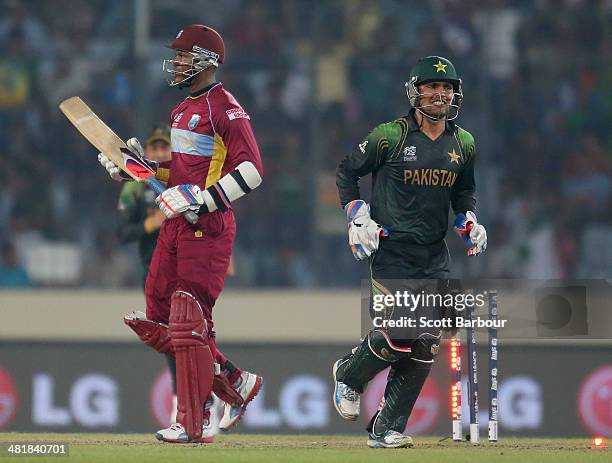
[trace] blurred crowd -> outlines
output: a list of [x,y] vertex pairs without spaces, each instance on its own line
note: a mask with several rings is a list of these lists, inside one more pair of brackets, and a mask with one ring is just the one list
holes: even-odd
[[[333,181],[336,164],[376,125],[406,113],[409,108],[403,85],[413,63],[420,57],[436,53],[451,58],[464,81],[464,103],[458,122],[474,134],[477,141],[479,216],[488,229],[489,249],[482,258],[466,260],[462,241],[450,234],[447,241],[455,259],[455,275],[540,278],[611,277],[612,253],[607,245],[612,233],[612,131],[612,1],[513,1],[325,0],[224,0],[222,8],[213,0],[128,2],[120,0],[0,0],[0,239],[3,251],[0,266],[0,286],[51,285],[110,287],[138,285],[141,279],[134,247],[119,246],[114,229],[119,188],[97,164],[95,151],[66,121],[56,107],[66,96],[81,95],[121,137],[144,136],[148,127],[168,120],[169,112],[187,93],[166,87],[160,61],[170,53],[162,45],[171,41],[183,24],[199,22],[214,26],[225,38],[227,53],[219,78],[249,112],[264,162],[264,184],[252,197],[236,203],[239,230],[235,251],[235,275],[228,283],[238,287],[318,287],[355,286],[366,267],[355,263],[346,244],[344,223]],[[148,35],[139,35],[149,19]]]

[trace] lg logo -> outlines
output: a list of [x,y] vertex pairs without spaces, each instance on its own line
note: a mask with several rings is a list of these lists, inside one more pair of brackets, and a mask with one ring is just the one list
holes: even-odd
[[328,425],[329,421],[330,392],[327,385],[321,378],[310,375],[299,375],[291,378],[284,383],[279,392],[278,407],[265,408],[265,390],[263,389],[250,405],[243,419],[246,426],[253,428],[267,428],[281,426],[285,424],[294,429],[322,428]]
[[67,400],[67,406],[59,405],[55,396],[55,380],[49,373],[40,373],[33,376],[32,395],[33,399],[32,406],[32,420],[35,425],[42,426],[67,426],[75,423],[89,428],[105,426],[116,426],[119,421],[119,402],[118,387],[114,379],[102,374],[93,373],[81,376],[71,387]]

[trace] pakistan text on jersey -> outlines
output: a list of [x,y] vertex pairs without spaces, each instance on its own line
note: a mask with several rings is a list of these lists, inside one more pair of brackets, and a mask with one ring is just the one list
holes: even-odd
[[410,183],[413,184],[431,186],[440,186],[452,188],[457,178],[457,174],[451,171],[444,169],[435,169],[427,168],[425,169],[408,169],[404,170],[404,183],[406,184]]

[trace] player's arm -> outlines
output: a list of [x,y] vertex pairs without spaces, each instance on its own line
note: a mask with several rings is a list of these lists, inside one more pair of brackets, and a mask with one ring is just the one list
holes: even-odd
[[463,166],[452,189],[451,196],[451,204],[455,214],[464,214],[468,211],[474,211],[476,206],[475,189],[476,191],[475,182],[474,166],[475,158],[475,144],[474,139],[470,133],[460,128],[458,128],[458,136],[462,150],[462,154],[464,161]]
[[349,202],[360,199],[359,180],[362,177],[373,172],[384,163],[389,147],[388,124],[381,124],[370,133],[367,138],[357,145],[354,150],[343,159],[339,165],[336,172],[336,182],[342,207],[345,208]]
[[477,255],[485,251],[487,246],[487,236],[485,227],[479,223],[475,213],[476,200],[475,195],[475,177],[474,173],[475,155],[475,144],[474,139],[470,133],[460,128],[458,130],[458,136],[464,158],[464,163],[462,171],[459,174],[451,192],[451,202],[453,210],[456,215],[454,226],[454,230],[465,240],[468,247],[468,255]]
[[384,163],[389,147],[388,124],[382,124],[372,131],[365,140],[358,145],[350,154],[343,159],[337,169],[336,176],[336,182],[339,192],[340,199],[349,224],[348,232],[349,244],[355,258],[360,261],[370,256],[378,247],[380,237],[389,235],[386,229],[371,219],[369,205],[360,199],[359,180],[362,176],[372,173]]
[[158,199],[160,208],[168,218],[173,218],[187,210],[195,210],[199,215],[217,210],[225,211],[230,208],[232,203],[259,186],[262,182],[263,168],[259,151],[247,113],[238,106],[227,111],[222,111],[215,117],[216,129],[226,145],[229,161],[237,167],[214,184],[202,191],[197,185],[186,184],[176,186],[165,191]]
[[250,122],[248,114],[239,106],[225,111],[220,111],[216,116],[217,129],[227,148],[229,160],[236,168],[227,174],[214,184],[208,187],[203,193],[204,204],[198,213],[211,212],[218,209],[223,211],[228,209],[232,202],[249,193],[261,184],[263,175],[263,168],[259,149]]

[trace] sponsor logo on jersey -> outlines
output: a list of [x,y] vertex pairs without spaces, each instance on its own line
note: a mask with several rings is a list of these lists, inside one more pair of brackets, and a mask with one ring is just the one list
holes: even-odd
[[183,113],[181,112],[176,115],[173,120],[172,127],[177,127],[179,121],[181,120]]
[[444,169],[435,169],[428,168],[424,169],[404,169],[404,183],[406,184],[430,186],[439,186],[452,188],[457,178],[457,174],[451,171]]
[[368,143],[368,140],[365,140],[364,142],[358,145],[360,150],[364,155],[365,153],[366,147]]
[[192,115],[190,121],[189,119],[188,126],[189,130],[191,130],[195,129],[195,128],[201,119],[201,115],[197,114],[193,114],[195,115]]
[[404,148],[403,153],[403,158],[405,162],[416,161],[417,159],[416,150],[416,146],[409,146]]
[[241,118],[250,119],[249,115],[241,108],[234,108],[226,111],[227,117],[228,115],[229,120],[232,120]]

